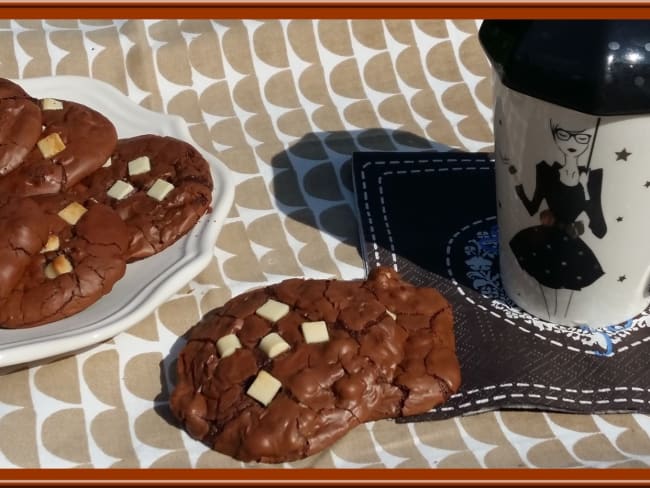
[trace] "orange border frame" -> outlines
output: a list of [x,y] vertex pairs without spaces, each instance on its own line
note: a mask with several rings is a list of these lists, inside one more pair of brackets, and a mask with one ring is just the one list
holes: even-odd
[[86,0],[61,2],[8,0],[0,3],[0,18],[45,18],[58,19],[81,18],[219,18],[253,18],[257,19],[300,18],[328,19],[335,18],[483,18],[571,18],[594,19],[650,17],[650,2],[629,1],[613,2],[545,2],[541,1],[531,2],[505,1],[495,2],[483,1],[447,1],[441,2],[409,1],[389,3],[385,0],[378,3],[357,0],[351,2],[297,1],[273,2],[267,1],[221,2],[195,1],[181,2],[170,0],[161,2],[147,1],[94,2]]
[[[191,469],[2,469],[0,473],[0,485],[5,486],[163,486],[324,486],[522,486],[650,486],[650,469],[567,470],[563,469],[340,469]],[[650,2],[641,1],[581,2],[463,1],[430,2],[422,1],[383,1],[376,3],[360,1],[312,2],[305,1],[265,2],[226,2],[176,1],[95,2],[91,0],[61,2],[4,0],[0,6],[0,18],[43,19],[100,18],[220,18],[291,19],[306,18],[318,19],[345,18],[546,18],[617,19],[650,18]]]
[[646,486],[650,484],[650,470],[636,469],[579,470],[557,469],[331,469],[196,469],[189,470],[169,469],[88,469],[73,470],[61,469],[15,470],[2,470],[3,478],[0,485],[14,486],[27,485],[74,487],[87,484],[95,486],[155,486],[159,487],[174,486],[273,486],[283,487],[302,486],[437,486],[497,486],[501,487],[518,486]]

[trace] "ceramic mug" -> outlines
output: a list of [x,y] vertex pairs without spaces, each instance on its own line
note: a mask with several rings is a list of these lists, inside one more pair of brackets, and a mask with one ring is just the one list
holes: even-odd
[[494,118],[497,206],[500,246],[500,274],[505,291],[516,304],[526,311],[548,321],[565,325],[600,327],[621,323],[642,312],[650,302],[650,119],[643,115],[609,116],[590,115],[523,94],[507,87],[496,77]]

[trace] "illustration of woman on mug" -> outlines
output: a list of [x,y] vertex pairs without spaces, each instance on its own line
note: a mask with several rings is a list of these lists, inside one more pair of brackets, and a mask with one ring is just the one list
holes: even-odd
[[593,143],[598,126],[594,131],[594,138],[587,129],[569,130],[551,121],[550,126],[553,138],[563,157],[551,165],[543,160],[536,165],[536,185],[532,199],[528,198],[521,183],[514,188],[530,216],[538,212],[543,200],[548,206],[539,213],[540,225],[526,228],[518,232],[510,242],[510,246],[520,266],[539,283],[549,317],[558,315],[558,310],[566,316],[569,311],[574,292],[590,285],[605,274],[597,258],[581,237],[586,231],[582,216],[586,214],[589,230],[600,239],[608,232],[601,207],[602,169],[589,170],[590,160],[586,166],[580,166],[579,159]]

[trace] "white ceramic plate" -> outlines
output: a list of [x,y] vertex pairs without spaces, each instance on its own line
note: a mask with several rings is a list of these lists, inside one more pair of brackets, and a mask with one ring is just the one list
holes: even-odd
[[41,360],[75,351],[111,338],[142,320],[207,266],[212,258],[217,235],[233,201],[234,187],[227,169],[214,157],[200,148],[193,140],[183,118],[153,112],[141,107],[110,85],[93,79],[73,76],[59,76],[18,80],[14,80],[31,95],[38,98],[53,97],[83,103],[108,117],[116,127],[120,139],[148,133],[172,136],[193,144],[210,164],[214,183],[212,211],[201,219],[189,234],[161,253],[128,265],[125,276],[116,284],[111,292],[86,310],[63,320],[32,328],[19,330],[0,329],[0,368]]

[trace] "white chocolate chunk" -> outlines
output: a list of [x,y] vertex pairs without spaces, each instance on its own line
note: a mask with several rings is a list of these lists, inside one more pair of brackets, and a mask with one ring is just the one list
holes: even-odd
[[173,185],[161,179],[157,179],[147,192],[147,195],[159,201],[162,201],[174,187]]
[[397,316],[392,312],[388,310],[386,310],[387,315],[388,315],[394,320],[396,320]]
[[45,98],[41,100],[41,106],[42,110],[59,110],[63,109],[63,103],[60,101],[56,99],[50,98]]
[[58,250],[60,245],[59,237],[56,235],[52,234],[48,236],[48,239],[45,245],[40,252],[40,253],[44,253]]
[[256,310],[256,314],[272,322],[276,322],[289,313],[290,307],[286,304],[277,301],[272,299],[268,299],[267,302],[260,307]]
[[112,159],[110,156],[106,161],[102,166],[102,167],[107,168],[105,167],[110,167],[112,164]]
[[63,274],[70,273],[73,269],[72,265],[68,259],[63,255],[59,255],[51,262],[46,266],[44,273],[48,279],[53,279]]
[[133,160],[128,163],[128,171],[131,176],[137,175],[149,172],[151,168],[149,158],[146,156],[142,156]]
[[238,338],[235,334],[228,334],[228,335],[221,337],[216,343],[217,350],[221,359],[229,356],[233,354],[235,350],[241,348],[241,344]]
[[267,334],[260,342],[259,346],[262,351],[270,358],[274,358],[284,352],[290,349],[290,345],[278,334],[274,332]]
[[281,387],[281,382],[265,371],[261,370],[247,391],[247,394],[267,407],[280,389]]
[[329,336],[326,323],[323,321],[317,321],[313,322],[303,322],[301,325],[301,329],[306,342],[307,343],[316,343],[325,342],[329,340]]
[[134,190],[134,187],[129,183],[122,180],[117,180],[111,187],[107,192],[107,195],[112,198],[119,200],[122,200]]
[[70,225],[75,225],[84,214],[86,213],[87,209],[83,206],[77,202],[73,202],[57,213],[60,217]]
[[45,267],[44,272],[46,278],[51,280],[56,278],[58,276],[51,262]]
[[64,150],[66,147],[58,133],[52,133],[37,142],[37,145],[40,151],[44,158],[49,158],[54,156]]
[[63,255],[58,255],[52,262],[53,267],[55,271],[56,271],[58,275],[65,274],[71,272],[73,269],[72,265],[68,259]]

